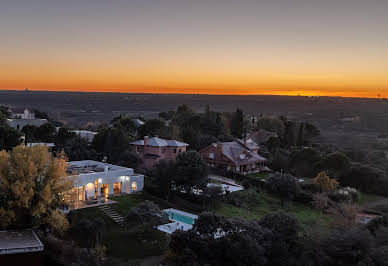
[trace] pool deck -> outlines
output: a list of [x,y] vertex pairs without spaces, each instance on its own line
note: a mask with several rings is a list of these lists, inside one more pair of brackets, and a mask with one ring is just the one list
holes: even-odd
[[184,216],[191,217],[189,218],[197,219],[198,217],[198,216],[193,214],[182,211],[172,208],[170,208],[162,210],[165,212],[171,212],[183,215]]
[[166,233],[171,234],[176,231],[178,230],[187,231],[191,229],[192,229],[192,225],[186,224],[187,223],[177,222],[176,221],[174,222],[157,226],[157,229],[161,231]]
[[[191,229],[192,229],[193,226],[190,224],[185,223],[180,221],[176,221],[176,220],[170,218],[173,222],[157,226],[157,229],[161,231],[166,233],[171,234],[177,230],[187,231]],[[179,214],[185,216],[195,219],[199,218],[198,217],[198,216],[193,214],[178,210],[176,209],[171,208],[163,210],[165,212],[171,212]]]

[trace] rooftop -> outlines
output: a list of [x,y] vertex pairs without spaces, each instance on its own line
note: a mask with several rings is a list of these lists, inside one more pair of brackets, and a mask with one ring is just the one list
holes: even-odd
[[27,147],[42,146],[50,147],[54,147],[56,145],[53,143],[46,143],[43,142],[39,143],[27,143],[26,145]]
[[87,130],[73,130],[71,131],[78,134],[82,133],[89,134],[94,134],[94,135],[99,133]]
[[249,163],[260,162],[264,162],[268,160],[255,152],[250,150],[244,146],[241,142],[237,141],[232,141],[234,142],[215,143],[211,144],[215,147],[217,147],[217,145],[220,145],[222,150],[222,154],[224,155],[234,162],[238,164]]
[[85,174],[97,173],[106,172],[111,172],[123,170],[129,170],[129,168],[124,167],[110,164],[91,160],[84,160],[82,161],[74,161],[68,162],[69,166],[67,169],[68,174],[76,175]]
[[[157,137],[153,137],[148,139],[148,146],[159,147],[164,147],[168,146],[177,147],[189,146],[189,144],[185,143],[175,140],[168,140]],[[137,141],[130,143],[133,145],[137,145],[144,146],[144,140],[137,140]]]
[[19,230],[15,231],[0,231],[0,255],[9,254],[36,252],[43,251],[44,247],[42,243],[37,236],[33,230]]

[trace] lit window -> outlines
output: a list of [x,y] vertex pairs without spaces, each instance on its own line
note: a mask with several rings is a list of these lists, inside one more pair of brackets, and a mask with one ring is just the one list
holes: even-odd
[[209,157],[210,159],[214,159],[214,153],[209,153]]
[[137,183],[136,182],[132,182],[131,186],[133,191],[137,190]]

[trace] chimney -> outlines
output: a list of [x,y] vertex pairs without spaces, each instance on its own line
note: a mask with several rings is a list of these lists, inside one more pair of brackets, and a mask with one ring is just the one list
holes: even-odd
[[216,147],[219,152],[222,153],[222,143],[218,142],[217,141]]
[[149,137],[148,136],[144,136],[144,146],[148,146],[149,141]]

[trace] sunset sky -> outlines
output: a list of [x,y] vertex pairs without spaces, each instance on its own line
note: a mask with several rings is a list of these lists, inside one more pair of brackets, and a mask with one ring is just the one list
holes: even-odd
[[388,0],[258,0],[254,1],[232,0],[89,0],[0,0],[0,89],[62,90],[177,93],[323,95],[366,97],[388,97]]

